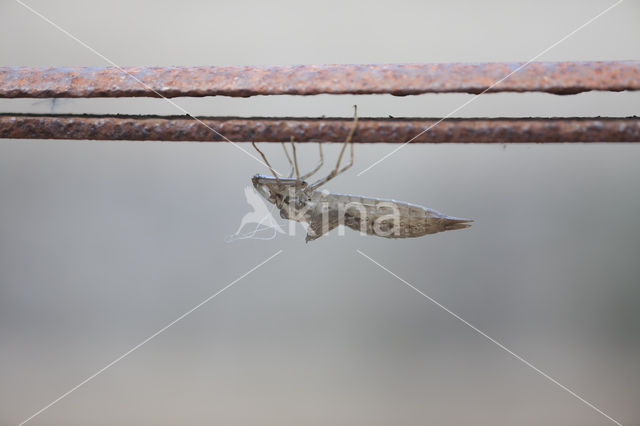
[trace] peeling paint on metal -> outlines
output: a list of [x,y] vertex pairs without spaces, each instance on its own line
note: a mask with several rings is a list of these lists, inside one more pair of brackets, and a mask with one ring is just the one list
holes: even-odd
[[518,62],[496,63],[454,63],[363,65],[304,65],[253,67],[132,67],[122,68],[108,67],[48,68],[0,67],[0,98],[14,98],[33,97],[41,98],[64,97],[72,98],[111,97],[188,97],[220,96],[245,97],[259,95],[373,94],[412,95],[427,93],[461,92],[476,94],[484,92],[544,92],[556,94],[572,94],[594,90],[618,91],[629,90],[640,90],[640,61],[601,61],[597,62],[534,62],[526,65]]

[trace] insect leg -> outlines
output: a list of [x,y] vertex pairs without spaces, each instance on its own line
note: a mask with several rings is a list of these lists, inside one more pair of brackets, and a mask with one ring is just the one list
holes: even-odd
[[281,142],[282,147],[285,153],[287,159],[291,167],[291,168],[290,172],[288,176],[290,179],[293,175],[294,171],[294,165],[284,143]]
[[279,179],[277,174],[268,161],[266,157],[262,151],[258,149],[257,144],[256,146],[255,142],[251,142],[253,146],[256,150],[261,156],[273,175],[276,179],[277,180]]
[[322,144],[318,143],[319,152],[320,160],[319,162],[314,169],[301,177],[302,181],[308,178],[317,172],[322,166],[324,161],[322,148]]
[[297,158],[296,150],[294,142],[294,138],[292,135],[290,141],[292,148],[294,165],[295,165],[296,178],[299,182],[300,181],[300,177],[298,165]]
[[[350,131],[343,145],[336,164],[335,168],[324,178],[317,181],[313,184],[308,187],[310,192],[311,191],[315,190],[339,174],[343,172],[349,168],[353,165],[354,155],[353,145],[351,141],[357,127],[358,118],[357,113],[357,107],[358,106],[354,105],[354,118],[352,126]],[[340,164],[343,156],[346,149],[347,145],[350,145],[350,162],[342,168],[340,168]]]

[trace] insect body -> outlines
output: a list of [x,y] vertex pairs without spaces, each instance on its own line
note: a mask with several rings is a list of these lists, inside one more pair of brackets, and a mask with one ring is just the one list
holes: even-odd
[[[293,162],[283,143],[283,148],[291,166],[289,177],[278,177],[262,152],[255,146],[274,176],[256,175],[252,178],[253,186],[263,197],[279,209],[281,217],[308,224],[306,241],[314,240],[327,233],[340,224],[363,233],[390,238],[403,238],[416,237],[448,230],[460,229],[469,227],[471,220],[447,216],[437,211],[407,202],[355,195],[330,193],[318,190],[325,183],[352,166],[354,155],[351,140],[357,126],[357,114],[352,128],[342,147],[335,168],[325,177],[311,184],[305,181],[323,165],[322,147],[319,143],[320,162],[312,171],[302,176],[299,173],[295,146],[292,141]],[[340,164],[347,146],[350,146],[350,162],[340,169]],[[293,178],[294,170],[297,178]]]

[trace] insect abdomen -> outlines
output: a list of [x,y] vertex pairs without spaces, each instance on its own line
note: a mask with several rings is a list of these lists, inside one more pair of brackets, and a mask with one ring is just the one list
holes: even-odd
[[364,233],[389,238],[408,238],[421,236],[449,230],[460,229],[469,227],[471,220],[462,218],[451,217],[434,210],[415,204],[389,199],[383,199],[346,194],[328,194],[323,197],[329,204],[329,209],[338,211],[338,217],[343,212],[345,226]]

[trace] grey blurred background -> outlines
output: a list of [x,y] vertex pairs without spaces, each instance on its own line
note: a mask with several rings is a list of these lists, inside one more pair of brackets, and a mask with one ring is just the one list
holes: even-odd
[[[640,225],[640,145],[410,145],[360,177],[355,174],[395,147],[382,144],[357,146],[355,168],[328,184],[329,190],[405,200],[476,221],[470,229],[399,241],[335,232],[307,245],[300,226],[296,236],[224,243],[249,210],[242,191],[260,165],[229,144],[192,143],[0,140],[0,424],[14,426],[281,248],[282,254],[28,423],[34,425],[386,425],[390,424],[479,425],[607,425],[611,422],[355,252],[360,249],[623,424],[640,425]],[[207,65],[488,61],[526,61],[608,7],[614,1],[395,1],[391,3],[261,1],[26,1],[29,5],[119,65]],[[177,99],[178,103],[196,115],[351,116],[354,102],[363,116],[444,116],[470,97],[462,94],[407,97],[341,96]],[[0,64],[19,66],[104,66],[109,64],[12,0],[0,0]],[[480,97],[455,116],[627,116],[639,113],[640,93],[589,93],[573,96],[492,94]],[[640,3],[627,0],[538,59],[543,60],[611,60],[640,58]],[[69,100],[2,100],[1,112],[180,114],[162,99]],[[316,146],[299,147],[304,165],[316,162]],[[264,148],[278,166],[286,164],[276,145]],[[326,156],[334,159],[339,146],[326,147]]]

